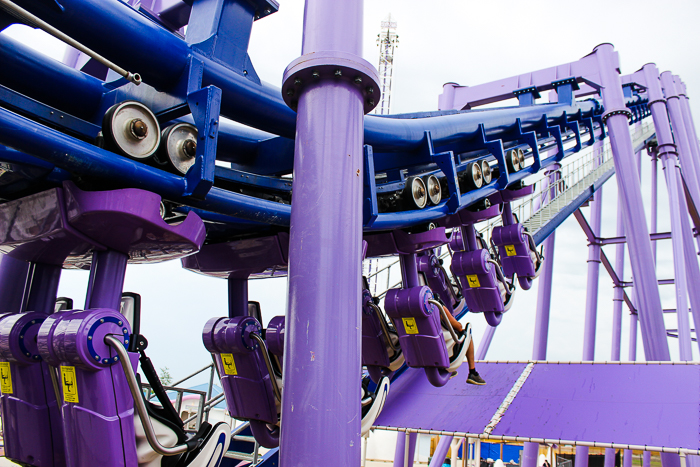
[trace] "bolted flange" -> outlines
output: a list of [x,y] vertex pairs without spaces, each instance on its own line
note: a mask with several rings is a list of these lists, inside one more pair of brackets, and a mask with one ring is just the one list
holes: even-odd
[[334,82],[343,81],[357,88],[361,92],[363,99],[363,105],[365,114],[370,112],[378,104],[380,96],[378,75],[376,69],[367,61],[353,54],[336,51],[321,51],[301,56],[293,61],[286,69],[283,77],[282,96],[286,104],[296,112],[299,97],[304,90],[305,86],[325,80],[329,80]]

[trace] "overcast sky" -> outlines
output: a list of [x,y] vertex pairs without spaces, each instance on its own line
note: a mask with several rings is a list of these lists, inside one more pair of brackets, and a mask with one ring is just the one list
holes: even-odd
[[[452,81],[464,85],[474,85],[576,60],[591,52],[596,45],[610,41],[620,53],[622,74],[634,72],[647,62],[655,62],[661,71],[671,70],[685,81],[695,116],[700,115],[700,79],[696,52],[700,45],[700,32],[697,24],[700,2],[687,0],[646,1],[592,0],[581,4],[553,0],[503,1],[442,0],[430,2],[413,0],[373,0],[365,2],[364,58],[376,65],[379,59],[376,41],[380,23],[390,13],[397,23],[400,44],[395,57],[392,113],[435,110],[443,83]],[[182,270],[178,261],[155,265],[128,267],[125,289],[143,294],[142,331],[150,341],[149,354],[157,367],[169,366],[175,379],[209,363],[209,357],[201,342],[201,331],[208,318],[227,315],[226,281],[204,277]],[[586,238],[572,216],[557,232],[554,285],[548,359],[581,360],[587,260]],[[301,53],[303,0],[280,0],[279,12],[255,23],[249,52],[260,79],[280,86],[284,68]],[[531,358],[537,284],[529,291],[518,290],[514,304],[499,326],[487,357],[495,359],[526,359]],[[612,282],[601,267],[596,359],[610,359],[612,313]],[[286,279],[251,281],[249,299],[261,301],[266,319],[284,312],[286,305]],[[63,56],[63,45],[36,32],[14,27],[8,32],[57,59]],[[614,177],[604,188],[603,236],[616,235],[617,191]],[[73,297],[79,306],[83,305],[88,273],[65,271],[59,294]],[[671,246],[669,240],[659,242],[658,277],[672,278]],[[659,231],[669,231],[668,206],[663,177],[659,176]],[[650,172],[648,155],[643,156],[643,189],[649,213]],[[470,315],[477,344],[486,325],[482,315]],[[673,286],[660,286],[665,308],[675,308]],[[623,323],[622,359],[627,357],[629,314],[625,309]],[[677,328],[674,315],[666,315],[667,328]],[[672,355],[678,356],[677,340],[669,340]],[[604,249],[614,259],[614,245]],[[638,358],[643,358],[640,338]],[[629,262],[624,276],[629,279]]]

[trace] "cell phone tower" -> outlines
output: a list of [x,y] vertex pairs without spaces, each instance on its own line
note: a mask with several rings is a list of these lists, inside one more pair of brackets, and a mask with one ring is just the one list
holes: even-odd
[[386,20],[381,22],[381,31],[377,37],[377,44],[380,48],[380,54],[378,70],[380,79],[381,93],[381,100],[375,111],[376,114],[388,114],[390,111],[392,82],[393,74],[393,65],[395,50],[399,42],[399,37],[396,33],[397,23],[391,20],[391,14]]

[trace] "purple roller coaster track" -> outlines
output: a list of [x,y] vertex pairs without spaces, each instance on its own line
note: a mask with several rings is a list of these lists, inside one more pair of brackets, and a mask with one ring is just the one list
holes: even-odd
[[[420,435],[440,436],[429,465],[441,467],[452,445],[452,465],[480,466],[482,441],[523,445],[520,466],[536,467],[541,446],[567,445],[575,450],[575,467],[588,467],[590,448],[605,448],[605,466],[632,466],[634,452],[644,451],[643,467],[651,467],[650,452],[660,456],[663,467],[700,467],[700,373],[696,327],[700,320],[700,148],[684,78],[648,62],[634,72],[621,66],[620,52],[610,43],[543,57],[518,52],[500,79],[485,73],[483,85],[443,84],[437,110],[380,115],[369,113],[381,102],[381,87],[375,66],[363,58],[365,7],[363,0],[304,0],[289,1],[301,30],[274,34],[281,5],[274,0],[0,0],[0,377],[0,403],[5,457],[24,466],[370,466],[368,442],[396,441],[388,447],[394,467],[415,465]],[[155,364],[189,354],[212,360],[207,392],[167,385],[159,378]],[[597,18],[573,21],[570,17],[530,32],[550,48],[609,19],[634,22],[637,13],[602,4]],[[53,60],[16,38],[30,26],[65,43],[63,61]],[[160,278],[161,293],[126,275],[128,271],[166,271],[153,265],[175,259],[186,273]],[[571,258],[559,259],[573,243],[587,242],[586,278]],[[491,6],[478,6],[485,25],[509,26],[513,20]],[[442,70],[425,53],[418,74],[466,73],[449,62]],[[295,35],[301,43],[301,55],[286,56],[287,69],[270,71],[288,51]],[[252,34],[256,25],[286,42],[279,47]],[[227,303],[211,300],[211,283],[226,284]],[[476,366],[488,384],[479,386],[464,383]],[[466,23],[461,5],[441,24]],[[199,396],[197,409],[182,411],[186,392]],[[652,50],[639,37],[619,49]],[[217,420],[210,414],[224,400],[227,416]],[[598,304],[607,295],[614,301],[610,316]],[[401,81],[394,89],[393,108],[401,107]],[[598,288],[601,274],[612,280],[612,291]],[[266,307],[273,295],[284,297],[273,313]],[[62,295],[86,296],[83,307]],[[216,375],[223,391],[211,394]],[[623,336],[629,344],[627,359],[622,356]],[[663,15],[655,3],[645,14]],[[472,50],[455,42],[449,50]],[[262,79],[274,75],[281,88]],[[152,297],[168,295],[167,306]],[[670,15],[679,26],[688,19]]]

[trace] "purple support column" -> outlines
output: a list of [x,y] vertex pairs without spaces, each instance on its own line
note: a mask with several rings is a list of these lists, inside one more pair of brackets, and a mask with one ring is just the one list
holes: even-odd
[[8,312],[17,313],[22,311],[22,305],[25,287],[30,266],[28,262],[16,259],[6,255],[1,255],[0,266],[0,302],[2,305],[0,312]]
[[[600,245],[596,243],[589,243],[586,304],[584,329],[583,360],[594,360],[595,348],[595,339],[597,312],[598,291],[600,259]],[[602,186],[595,194],[591,203],[590,218],[591,229],[594,236],[599,238],[601,231],[603,192]],[[594,147],[594,154],[600,149],[601,143],[597,141]]]
[[605,451],[604,463],[604,467],[615,467],[615,464],[616,450],[612,448],[606,448]]
[[[650,151],[652,165],[651,166],[651,208],[650,231],[652,234],[657,232],[657,220],[658,216],[657,211],[657,206],[658,174],[657,176],[658,159],[656,150]],[[656,242],[652,242],[652,250],[654,261],[656,263],[657,255],[657,247]]]
[[291,214],[289,254],[289,301],[284,358],[284,387],[282,410],[280,465],[323,465],[331,461],[339,465],[359,465],[361,460],[359,396],[361,367],[360,354],[360,307],[362,239],[362,174],[363,114],[371,109],[379,97],[376,70],[361,58],[363,2],[359,0],[339,2],[328,0],[306,0],[302,56],[290,64],[284,74],[283,95],[290,106],[297,109],[294,173],[295,188]]
[[406,441],[408,434],[404,432],[397,432],[397,440],[395,449],[395,453],[393,467],[403,467],[405,462]]
[[639,180],[633,155],[633,150],[628,124],[628,110],[626,109],[618,72],[619,60],[611,44],[602,44],[595,49],[598,62],[602,88],[601,90],[606,112],[604,116],[610,137],[619,191],[623,200],[626,236],[629,248],[632,271],[636,286],[644,347],[648,359],[669,361],[670,357],[663,318],[661,301],[655,271],[649,231],[647,226]]
[[650,467],[651,461],[651,452],[649,451],[645,451],[643,454],[643,467]]
[[[417,437],[417,433],[398,433],[397,442],[393,466],[396,467],[413,466]],[[408,448],[406,445],[406,441],[408,438]]]
[[[538,288],[538,295],[532,358],[535,360],[545,360],[546,356],[548,336],[553,270],[553,266],[555,239],[555,231],[544,241],[544,256],[545,260],[540,277]],[[551,188],[547,194],[548,198],[554,198],[557,193],[557,182],[560,176],[559,170],[561,166],[556,164],[549,172],[549,183]]]
[[44,264],[32,264],[28,285],[30,291],[24,311],[35,311],[47,314],[53,313],[57,296],[57,292],[58,288],[62,269],[61,266]]
[[697,168],[700,168],[700,144],[698,141],[697,133],[690,108],[685,84],[680,79],[678,76],[674,76],[674,81],[676,85],[676,89],[679,91],[679,95],[682,113],[686,128],[687,135],[689,140],[691,152]]
[[[428,467],[442,467],[448,451],[449,452],[453,436],[441,436],[437,446],[430,463]],[[464,455],[466,458],[467,445],[465,444],[463,448]]]
[[673,134],[682,168],[684,178],[696,206],[700,206],[700,182],[698,178],[698,169],[696,162],[693,158],[685,123],[683,117],[680,99],[671,72],[666,71],[660,74],[661,83],[666,97],[666,105],[673,129]]
[[90,272],[90,285],[87,296],[85,305],[86,309],[107,308],[119,311],[121,306],[121,298],[128,257],[127,255],[111,250],[94,252]]
[[676,146],[672,135],[659,78],[658,70],[654,64],[647,64],[642,68],[645,78],[650,102],[649,106],[651,111],[657,137],[659,143],[658,151],[663,167],[668,188],[674,262],[675,285],[680,357],[686,361],[692,359],[691,338],[690,334],[687,285],[681,217],[687,215],[687,210],[681,212],[683,194],[678,189],[676,162]]
[[[615,361],[619,361],[621,357],[621,340],[622,312],[624,297],[624,289],[618,285],[614,285],[613,308],[612,345],[611,360]],[[615,270],[620,280],[624,280],[625,243],[616,244]],[[616,234],[619,238],[625,235],[624,224],[622,210],[618,208],[617,219],[617,229]],[[621,200],[618,200],[618,205],[621,206]]]
[[231,274],[228,279],[229,317],[244,316],[248,316],[248,278],[233,277]]

